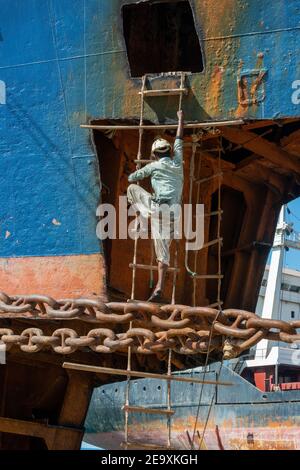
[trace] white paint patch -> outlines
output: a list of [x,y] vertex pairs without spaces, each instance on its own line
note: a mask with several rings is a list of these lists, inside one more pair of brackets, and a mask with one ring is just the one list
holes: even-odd
[[292,93],[292,103],[295,105],[299,105],[300,103],[300,80],[295,80],[292,84],[292,89],[296,90]]
[[52,224],[56,226],[61,226],[61,224],[58,220],[54,218],[52,221]]
[[5,105],[6,103],[6,86],[5,82],[0,80],[0,105]]

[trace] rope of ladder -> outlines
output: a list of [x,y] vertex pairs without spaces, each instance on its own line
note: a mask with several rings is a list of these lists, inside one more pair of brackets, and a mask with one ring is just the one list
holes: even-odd
[[[218,252],[218,264],[217,295],[218,312],[215,317],[211,326],[204,368],[203,381],[204,381],[208,371],[208,364],[214,324],[216,323],[221,312],[222,306],[221,296],[222,280],[221,276],[222,270],[222,263],[221,252],[222,248],[221,235],[222,207],[222,185],[221,162],[221,145],[219,145],[218,164],[218,219],[217,226]],[[204,383],[201,386],[195,421],[193,429],[193,434],[191,440],[191,449],[194,449],[194,442],[197,430],[204,387]],[[199,440],[199,450],[201,450],[212,409],[214,405],[217,391],[218,384],[211,400],[202,434]],[[223,365],[223,360],[222,360],[219,372],[220,375]],[[194,297],[195,295],[195,282],[194,284]]]

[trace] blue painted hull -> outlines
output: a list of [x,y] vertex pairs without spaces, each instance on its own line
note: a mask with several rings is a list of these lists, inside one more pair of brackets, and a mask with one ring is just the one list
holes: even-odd
[[[59,257],[63,267],[76,256],[100,255],[92,261],[94,268],[99,262],[102,247],[96,235],[96,211],[100,198],[100,181],[97,157],[88,132],[78,126],[96,119],[130,119],[139,117],[139,100],[140,78],[131,78],[123,30],[121,10],[124,4],[135,3],[131,0],[0,0],[0,213],[1,227],[0,260],[12,259],[11,270],[15,277],[18,267],[28,259],[46,257],[51,264],[53,257]],[[215,0],[191,0],[190,4],[203,56],[204,70],[189,77],[191,92],[184,105],[187,120],[192,122],[220,119],[268,119],[300,116],[300,81],[299,22],[300,0],[277,0],[266,7],[262,1],[218,0],[218,14],[212,16]],[[164,102],[158,109],[147,107],[144,118],[156,122],[165,116],[166,121],[174,122],[177,107]],[[249,103],[242,103],[238,84],[241,80],[248,81]],[[251,83],[262,72],[266,75],[257,88],[257,97],[251,101]],[[29,269],[21,267],[20,283],[24,285]],[[91,285],[90,291],[102,289],[103,281]],[[77,291],[82,292],[86,289],[83,281]],[[38,288],[37,282],[30,282],[34,289]],[[84,266],[84,279],[89,267]]]

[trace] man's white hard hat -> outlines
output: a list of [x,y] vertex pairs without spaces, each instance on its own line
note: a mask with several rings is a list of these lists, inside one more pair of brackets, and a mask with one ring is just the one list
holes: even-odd
[[157,138],[153,143],[151,152],[153,156],[154,153],[160,153],[162,154],[167,152],[171,150],[171,144],[166,140],[161,138]]

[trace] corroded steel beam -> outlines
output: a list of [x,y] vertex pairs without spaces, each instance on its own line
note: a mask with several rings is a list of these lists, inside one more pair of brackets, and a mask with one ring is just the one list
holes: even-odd
[[104,374],[133,377],[142,378],[147,378],[179,382],[189,383],[206,384],[227,386],[231,386],[233,384],[229,382],[220,382],[216,381],[195,379],[195,378],[182,377],[174,375],[167,375],[161,374],[149,373],[138,371],[132,371],[110,368],[105,367],[91,366],[83,364],[71,363],[65,362],[63,365],[64,368],[78,371],[94,373]]
[[228,140],[243,147],[264,158],[280,168],[284,168],[298,174],[300,171],[300,166],[298,161],[287,152],[274,143],[270,142],[256,134],[255,133],[239,129],[229,128],[224,128],[222,131],[223,136]]

